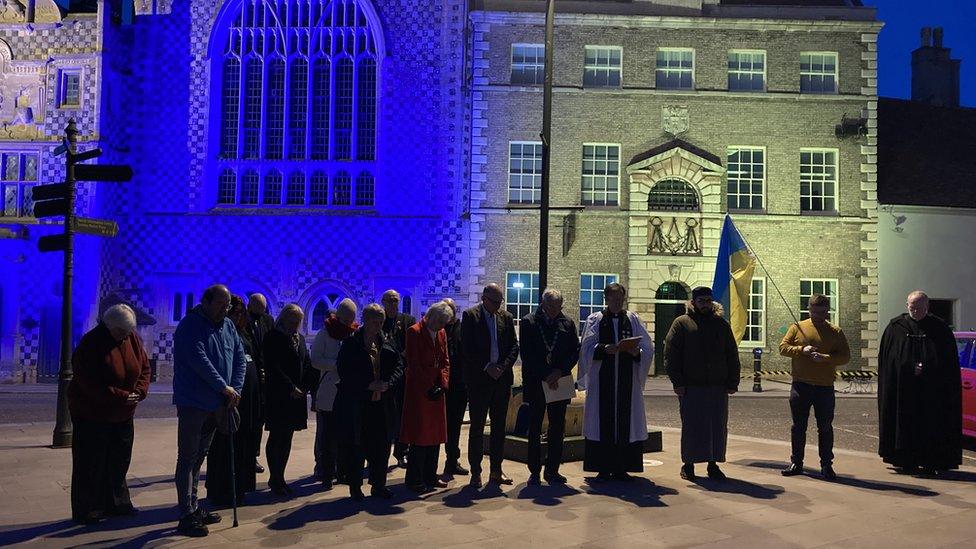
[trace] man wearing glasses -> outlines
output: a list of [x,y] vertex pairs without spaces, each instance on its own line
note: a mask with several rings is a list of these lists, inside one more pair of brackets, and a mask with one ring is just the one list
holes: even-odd
[[503,473],[502,466],[507,409],[514,379],[512,368],[519,354],[513,316],[501,307],[503,300],[503,292],[500,286],[492,283],[485,287],[482,294],[482,303],[463,312],[461,324],[461,368],[469,399],[470,427],[468,450],[472,487],[479,488],[482,484],[482,466],[484,429],[487,417],[491,417],[490,448],[489,456],[490,468],[489,482],[499,484],[512,484],[512,480]]

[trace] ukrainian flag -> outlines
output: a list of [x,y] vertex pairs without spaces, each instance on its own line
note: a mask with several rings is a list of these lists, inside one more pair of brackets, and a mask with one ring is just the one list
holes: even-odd
[[737,343],[743,339],[747,324],[747,315],[751,285],[756,259],[750,252],[744,240],[734,224],[730,216],[726,214],[720,239],[715,275],[712,287],[713,299],[723,306]]

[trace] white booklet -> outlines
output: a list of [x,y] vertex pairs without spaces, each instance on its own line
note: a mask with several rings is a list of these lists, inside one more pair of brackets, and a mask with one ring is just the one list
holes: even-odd
[[575,387],[575,383],[572,375],[562,376],[558,381],[558,385],[556,389],[551,389],[549,385],[544,381],[542,381],[543,390],[545,394],[546,404],[571,399],[576,396]]

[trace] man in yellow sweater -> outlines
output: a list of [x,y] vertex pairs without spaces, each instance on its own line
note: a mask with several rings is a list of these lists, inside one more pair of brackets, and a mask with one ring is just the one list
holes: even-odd
[[818,430],[818,447],[823,477],[827,480],[836,480],[836,475],[832,467],[833,455],[833,431],[832,424],[835,407],[834,383],[836,368],[847,363],[850,358],[850,350],[846,337],[840,328],[828,322],[830,306],[829,297],[815,293],[809,300],[808,306],[809,318],[791,325],[780,345],[780,354],[791,358],[793,383],[789,400],[793,424],[791,430],[792,453],[790,466],[781,472],[785,477],[803,474],[803,461],[810,407],[813,406]]

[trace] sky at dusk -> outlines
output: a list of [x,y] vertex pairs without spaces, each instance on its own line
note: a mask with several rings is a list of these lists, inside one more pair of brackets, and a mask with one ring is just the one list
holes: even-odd
[[885,23],[879,39],[879,95],[886,97],[911,98],[911,52],[920,46],[920,28],[927,26],[944,28],[944,46],[951,49],[952,58],[961,60],[961,102],[964,106],[976,107],[976,0],[863,0],[864,4],[878,8],[878,19]]

